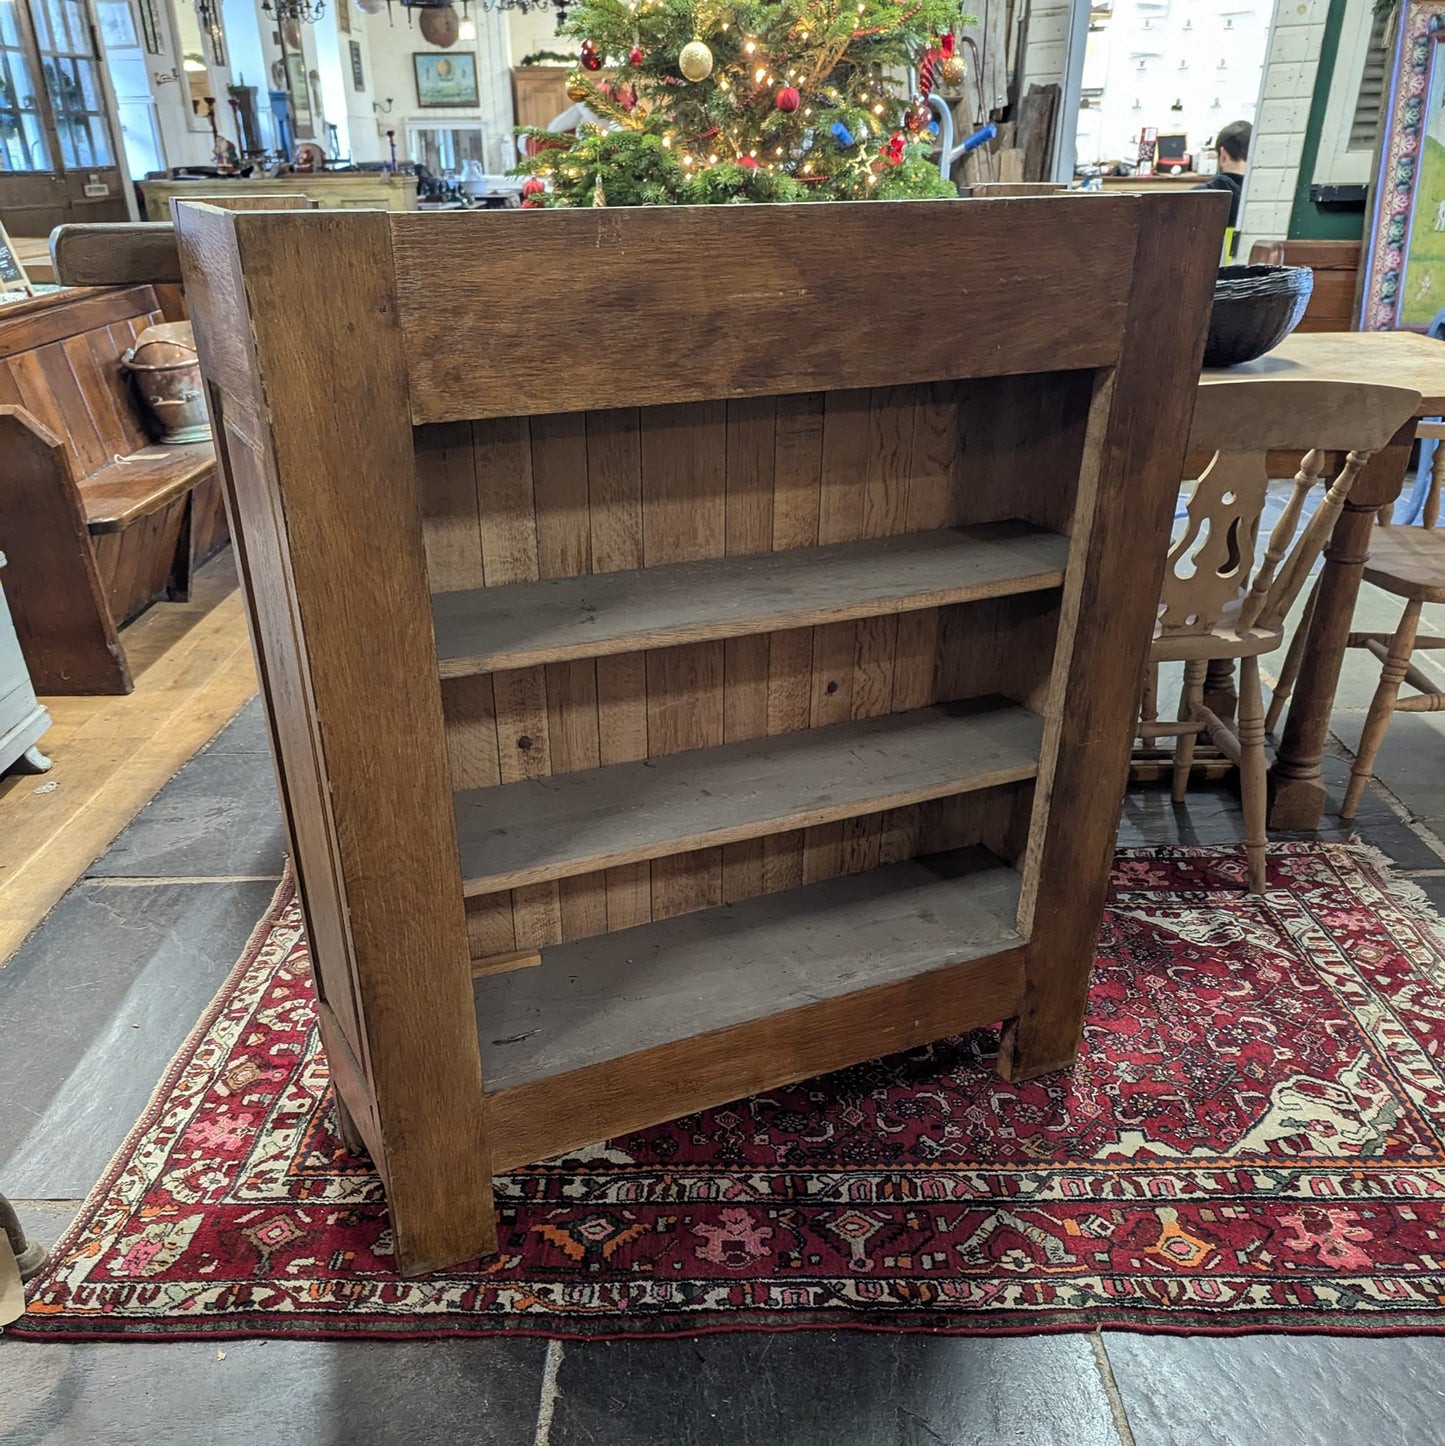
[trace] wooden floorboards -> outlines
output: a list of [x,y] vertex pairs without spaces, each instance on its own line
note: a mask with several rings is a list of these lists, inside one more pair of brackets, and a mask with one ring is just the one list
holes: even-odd
[[48,775],[13,773],[0,777],[0,968],[68,889],[155,794],[233,715],[257,688],[243,608],[229,548],[199,572],[189,603],[158,603],[122,634],[137,686],[129,696],[44,698],[55,724],[38,745],[55,763]]

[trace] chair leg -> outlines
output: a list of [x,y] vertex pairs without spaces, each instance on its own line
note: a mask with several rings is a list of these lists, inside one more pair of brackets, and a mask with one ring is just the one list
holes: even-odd
[[1244,818],[1244,840],[1248,863],[1248,889],[1251,894],[1262,894],[1265,888],[1267,795],[1263,698],[1257,657],[1242,659],[1240,669],[1238,738],[1241,752],[1240,767],[1241,792]]
[[[1207,670],[1207,660],[1200,659],[1186,662],[1184,681],[1181,691],[1178,718],[1181,723],[1199,718],[1198,709],[1202,705],[1204,684]],[[1175,804],[1184,803],[1198,735],[1197,731],[1182,734],[1177,738],[1175,746],[1171,798]]]
[[1354,818],[1366,785],[1372,776],[1376,757],[1385,737],[1412,654],[1422,606],[1420,601],[1412,600],[1407,603],[1386,655],[1377,688],[1368,711],[1340,814],[1347,821]]
[[1146,662],[1142,690],[1142,699],[1140,707],[1140,726],[1138,736],[1145,748],[1153,747],[1158,735],[1149,730],[1148,725],[1158,721],[1158,682],[1159,672],[1158,665],[1152,661]]
[[1235,660],[1231,658],[1209,660],[1206,673],[1203,701],[1205,706],[1223,722],[1232,725],[1236,716],[1238,705],[1238,694],[1235,671]]
[[1297,627],[1288,647],[1281,674],[1272,694],[1271,700],[1265,719],[1266,732],[1272,733],[1276,730],[1280,717],[1289,698],[1301,667],[1305,647],[1319,586],[1317,580],[1311,591]]

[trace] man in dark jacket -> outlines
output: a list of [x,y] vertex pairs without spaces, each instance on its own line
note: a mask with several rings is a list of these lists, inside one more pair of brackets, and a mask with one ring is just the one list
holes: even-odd
[[1197,189],[1213,189],[1228,191],[1231,197],[1228,224],[1230,228],[1237,228],[1244,177],[1248,167],[1247,159],[1252,127],[1248,121],[1236,121],[1222,128],[1215,138],[1218,166],[1217,174]]

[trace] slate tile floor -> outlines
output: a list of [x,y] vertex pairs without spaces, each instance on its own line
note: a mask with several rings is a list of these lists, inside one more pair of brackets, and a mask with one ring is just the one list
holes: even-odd
[[[0,1338],[0,1446],[223,1446],[280,1443],[482,1443],[486,1446],[1042,1446],[1437,1446],[1445,1441],[1445,1338],[1183,1337],[1120,1334],[976,1338],[802,1332],[588,1345],[534,1341],[36,1345]],[[0,973],[0,1181],[39,1240],[53,1242],[137,1115],[161,1071],[234,961],[280,875],[282,843],[263,719],[254,701],[151,803]],[[1422,715],[1397,717],[1357,828],[1445,907],[1445,718]],[[1176,811],[1161,788],[1130,793],[1120,843],[1233,842],[1240,836],[1237,802],[1226,787],[1201,787]],[[1354,742],[1375,675],[1369,659],[1350,657],[1334,728],[1339,739]],[[1336,800],[1349,767],[1342,746],[1326,764]],[[1349,836],[1329,817],[1324,837]]]

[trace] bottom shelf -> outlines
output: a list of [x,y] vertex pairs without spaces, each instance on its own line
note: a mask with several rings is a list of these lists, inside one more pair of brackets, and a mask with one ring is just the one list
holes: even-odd
[[[734,1097],[706,1095],[735,1081],[738,1094],[1007,1017],[1015,1011],[1021,987],[1022,939],[1016,929],[1020,876],[983,849],[971,847],[544,949],[540,966],[481,977],[474,988],[495,1169],[544,1157],[527,1148],[564,1148]],[[968,971],[970,963],[1006,955],[997,968]],[[763,1022],[787,1017],[769,1039]]]

